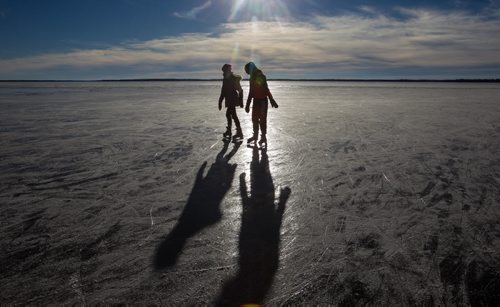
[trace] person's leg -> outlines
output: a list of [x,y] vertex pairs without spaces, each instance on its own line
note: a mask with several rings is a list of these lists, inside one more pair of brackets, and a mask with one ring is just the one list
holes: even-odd
[[253,132],[253,136],[247,140],[249,141],[249,142],[257,140],[258,136],[259,128],[259,108],[260,106],[258,102],[254,100],[252,110],[252,118]]
[[261,133],[261,137],[260,142],[263,143],[267,142],[267,136],[266,138],[267,130],[267,120],[268,102],[266,101],[264,102],[262,102],[262,103],[259,115],[259,122]]
[[260,119],[259,121],[261,133],[262,135],[266,135],[267,133],[267,120],[268,104],[267,102],[263,102],[262,105],[260,112]]
[[226,130],[223,134],[223,136],[231,136],[231,128],[232,124],[230,107],[229,106],[226,110],[226,114],[227,124]]
[[235,124],[236,128],[236,134],[235,136],[239,137],[243,137],[243,136],[239,119],[236,112],[236,108],[232,106],[230,114]]
[[231,111],[231,107],[227,107],[226,110],[227,127],[230,131],[232,125],[232,121],[231,117],[232,117]]

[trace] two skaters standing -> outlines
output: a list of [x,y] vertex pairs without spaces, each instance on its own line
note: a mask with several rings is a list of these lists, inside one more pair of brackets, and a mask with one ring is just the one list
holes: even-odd
[[[267,144],[267,140],[266,136],[267,130],[267,121],[268,97],[273,108],[279,108],[271,93],[268,86],[266,77],[261,70],[257,68],[253,62],[250,62],[245,65],[245,71],[250,77],[250,89],[245,108],[245,112],[249,113],[252,100],[253,100],[252,116],[253,132],[253,136],[246,141],[253,142],[257,141],[260,127],[261,137],[258,144]],[[236,133],[235,138],[241,138],[243,137],[239,120],[236,113],[236,105],[243,107],[243,91],[240,84],[241,77],[232,73],[230,64],[225,64],[222,68],[224,77],[223,84],[219,101],[219,110],[221,110],[223,100],[225,99],[227,108],[226,117],[228,122],[227,131],[223,134],[225,138],[231,136],[231,125],[233,119],[236,126]]]

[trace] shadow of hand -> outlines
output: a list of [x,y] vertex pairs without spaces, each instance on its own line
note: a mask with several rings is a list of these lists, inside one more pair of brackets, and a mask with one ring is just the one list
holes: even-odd
[[155,269],[161,269],[174,265],[187,240],[202,229],[218,222],[222,216],[220,209],[220,205],[226,193],[231,187],[236,169],[236,164],[227,164],[228,159],[217,159],[211,166],[205,177],[202,176],[208,162],[204,162],[198,171],[195,182],[185,207],[177,223],[172,230],[157,248],[154,260],[154,265]]

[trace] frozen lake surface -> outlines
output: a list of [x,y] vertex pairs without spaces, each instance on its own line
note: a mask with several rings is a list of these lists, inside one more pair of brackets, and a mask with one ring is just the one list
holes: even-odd
[[[221,135],[226,126],[224,112],[217,109],[221,82],[136,82],[0,83],[0,262],[0,301],[4,304],[80,304],[113,303],[159,304],[232,303],[368,305],[499,305],[500,299],[500,83],[302,82],[268,82],[280,109],[269,109],[267,151],[222,141]],[[251,116],[238,108],[245,138],[251,135]],[[245,98],[249,87],[243,81]]]

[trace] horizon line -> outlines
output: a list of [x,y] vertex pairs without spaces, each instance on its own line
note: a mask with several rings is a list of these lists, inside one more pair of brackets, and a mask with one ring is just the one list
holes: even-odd
[[[351,82],[493,82],[495,83],[500,82],[500,78],[467,78],[443,79],[421,78],[413,78],[375,79],[353,78],[347,78],[345,79],[339,78],[269,78],[268,81],[307,81],[316,82],[320,81]],[[146,82],[191,81],[221,81],[221,78],[141,78],[126,78],[124,79],[90,79],[84,80],[70,79],[66,80],[62,79],[0,79],[0,82]],[[244,78],[243,81],[247,81],[250,79]]]

